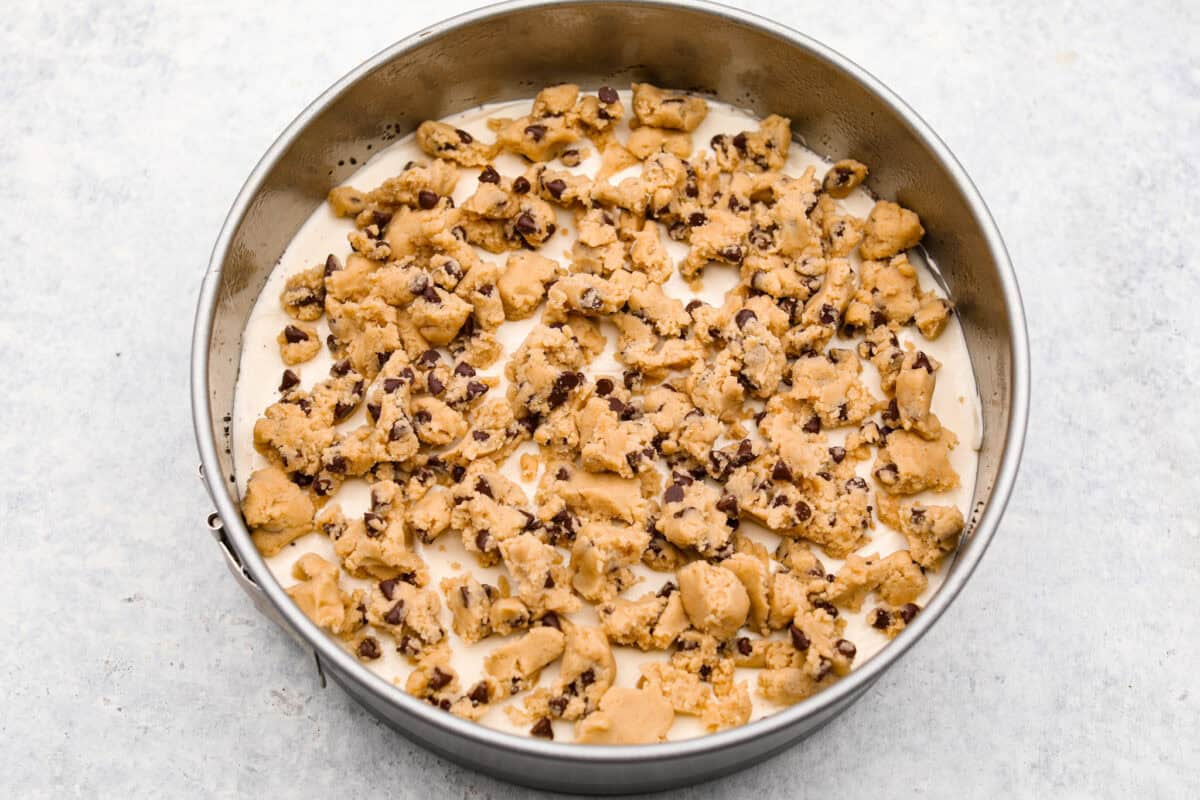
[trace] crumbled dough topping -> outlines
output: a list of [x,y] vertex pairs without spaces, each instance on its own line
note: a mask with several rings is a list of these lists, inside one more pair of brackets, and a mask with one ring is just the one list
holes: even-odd
[[[554,738],[554,719],[573,722],[579,743],[644,743],[664,740],[676,714],[696,716],[710,732],[749,721],[753,694],[774,703],[793,704],[848,674],[858,650],[844,635],[847,617],[876,596],[867,623],[891,638],[920,612],[915,602],[964,529],[962,512],[912,495],[951,490],[960,482],[948,456],[959,440],[930,410],[941,363],[896,336],[905,327],[930,340],[941,334],[952,306],[921,287],[906,254],[925,234],[917,213],[885,200],[859,219],[838,204],[868,177],[868,166],[850,159],[796,176],[783,172],[792,138],[789,119],[769,115],[755,130],[717,136],[696,150],[691,136],[709,112],[703,98],[634,83],[626,141],[614,130],[628,110],[611,87],[588,95],[565,83],[542,90],[526,117],[489,120],[490,143],[440,121],[423,122],[415,137],[427,157],[373,188],[336,188],[328,196],[330,210],[355,222],[348,249],[288,278],[279,302],[292,320],[277,336],[284,369],[278,398],[254,425],[254,445],[271,465],[251,475],[242,508],[257,547],[269,556],[313,530],[331,540],[335,561],[309,553],[296,562],[290,594],[305,613],[367,662],[393,648],[413,666],[404,690],[451,713],[477,720],[493,705],[523,693],[523,704],[505,710],[535,736]],[[456,537],[481,568],[499,568],[500,581],[466,570],[433,585],[422,552],[444,535]],[[671,296],[662,285],[677,272],[694,286],[711,269],[735,270],[738,280],[719,306]],[[641,666],[635,688],[617,686],[616,647],[662,654]],[[452,643],[495,642],[479,675],[456,670]],[[336,498],[351,478],[371,485],[370,510],[348,520]],[[904,536],[908,550],[863,556],[878,518]],[[303,390],[297,368],[324,348],[336,358],[330,376]],[[532,496],[499,470],[512,453],[531,441],[541,456],[521,455],[521,476],[540,479]],[[533,319],[521,346],[506,355],[496,334],[502,325]],[[554,244],[562,211],[573,218],[578,240],[566,253]],[[521,155],[529,167],[520,175],[502,175],[491,162],[502,152]],[[608,344],[607,328],[615,334],[616,374],[589,369]],[[603,163],[595,178],[566,171],[594,148]],[[773,553],[739,529],[751,521],[779,539]],[[664,574],[660,588],[638,586],[645,568]],[[464,179],[476,187],[457,207],[449,196]],[[342,589],[341,574],[371,582],[369,591]],[[864,369],[879,373],[882,397],[863,381]],[[686,244],[687,256],[676,264],[665,242]],[[827,573],[821,555],[846,560],[836,574]],[[640,173],[612,183],[608,177],[640,164]],[[595,610],[590,625],[574,619],[585,604]],[[539,686],[540,673],[554,663],[558,677]],[[314,323],[324,318],[331,333],[323,342]],[[480,257],[479,251],[503,255],[503,266]],[[755,670],[753,685],[734,670]]]

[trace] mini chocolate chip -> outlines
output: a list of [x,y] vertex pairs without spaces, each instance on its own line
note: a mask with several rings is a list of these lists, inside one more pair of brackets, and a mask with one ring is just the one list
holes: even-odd
[[820,432],[822,428],[820,417],[813,416],[802,426],[802,430],[808,433],[815,434]]
[[564,467],[560,467],[557,471],[555,475],[556,479],[562,481],[569,480],[570,476],[570,472]]
[[472,436],[474,440],[481,442],[486,441],[490,438],[489,432],[476,430],[472,432]]
[[794,507],[797,517],[801,521],[806,521],[811,517],[812,511],[808,504],[804,500],[799,500]]
[[429,368],[434,366],[441,359],[441,353],[434,349],[430,349],[425,351],[418,357],[417,362],[418,366]]
[[677,483],[673,483],[666,491],[664,495],[664,502],[666,503],[681,502],[684,497],[684,491],[682,486]]
[[399,600],[395,605],[384,614],[384,621],[390,625],[398,625],[405,619],[405,604],[403,600]]
[[740,637],[737,641],[737,648],[740,654],[744,656],[749,656],[753,651],[753,647],[751,641],[746,637]]
[[807,651],[811,643],[808,637],[800,628],[793,624],[789,628],[789,632],[792,643],[795,649],[802,652]]
[[741,329],[745,327],[749,322],[757,320],[757,316],[753,310],[745,308],[739,310],[735,316],[735,322],[738,328]]
[[743,247],[736,245],[723,248],[719,253],[721,257],[727,261],[735,263],[740,263],[744,257]]
[[837,608],[827,601],[820,599],[811,600],[813,606],[818,609],[824,610],[829,616],[836,619],[839,615]]
[[740,151],[745,151],[747,147],[747,137],[746,132],[740,132],[734,136],[732,142],[735,148],[736,148]]
[[295,344],[309,340],[309,335],[301,329],[293,325],[289,325],[283,330],[285,341],[290,344]]
[[838,317],[838,313],[834,307],[827,304],[823,304],[820,309],[819,322],[824,325],[831,325],[836,324]]
[[300,378],[295,372],[290,369],[285,369],[282,374],[282,378],[279,387],[279,392],[285,392],[296,386],[300,383]]
[[464,399],[468,402],[472,401],[487,392],[489,387],[481,382],[475,381],[470,381],[467,385]]
[[617,102],[619,98],[618,93],[612,88],[608,86],[602,86],[598,91],[598,96],[600,100],[606,104],[612,104]]
[[485,478],[481,476],[476,481],[474,489],[478,493],[489,498],[493,498],[494,496],[490,484]]
[[444,391],[445,387],[444,383],[434,374],[430,373],[427,378],[427,387],[429,392],[434,395],[439,395]]
[[771,476],[773,480],[778,481],[790,482],[793,478],[789,468],[783,461],[779,461],[774,466],[772,470]]
[[432,690],[437,691],[443,688],[452,682],[453,676],[444,672],[435,666],[429,678],[429,685]]
[[875,475],[880,482],[886,484],[893,484],[899,479],[898,467],[893,463],[889,463],[876,470]]
[[524,129],[524,133],[536,142],[540,142],[545,136],[547,129],[545,126],[538,124],[533,124],[528,126]]
[[535,737],[543,738],[553,740],[554,736],[552,723],[549,717],[542,717],[530,728],[530,734]]
[[920,607],[913,603],[907,603],[898,610],[899,615],[906,625],[910,623],[920,611]]
[[491,165],[487,165],[480,174],[478,180],[483,183],[487,183],[498,184],[500,181],[500,175]]
[[846,491],[860,490],[864,491],[868,488],[866,481],[861,477],[857,476],[846,481]]
[[692,212],[688,218],[688,224],[692,227],[697,227],[705,225],[707,222],[707,216],[701,212]]
[[384,378],[383,385],[382,383],[384,392],[389,394],[393,393],[403,385],[403,381],[399,378],[393,377]]
[[461,362],[454,368],[454,374],[463,377],[473,377],[476,373],[475,369],[469,364],[465,362]]
[[729,516],[735,516],[739,513],[739,509],[736,497],[732,494],[727,493],[720,498],[716,505],[717,510]]
[[435,207],[440,199],[438,194],[429,190],[423,189],[418,192],[418,204],[421,209],[429,210]]
[[565,181],[558,179],[554,179],[545,183],[545,187],[554,198],[559,199],[567,188]]
[[529,192],[531,188],[530,182],[524,176],[519,176],[514,181],[512,187],[512,191],[517,194],[524,194]]
[[514,224],[515,229],[522,234],[530,234],[537,231],[537,225],[531,214],[524,212],[518,216]]
[[829,448],[830,455],[835,464],[839,464],[846,458],[846,452],[845,447],[835,446]]
[[357,654],[361,659],[368,660],[375,660],[381,656],[381,652],[378,641],[375,637],[368,636],[361,641],[356,650]]
[[428,423],[432,420],[432,413],[425,409],[419,409],[414,413],[413,418],[414,423],[418,425],[424,425]]
[[489,699],[489,693],[487,684],[481,680],[470,691],[467,696],[474,704],[478,705],[487,703]]
[[463,144],[471,144],[474,140],[470,133],[460,129],[456,129],[456,133]]
[[876,608],[871,621],[871,626],[877,629],[884,630],[889,627],[891,620],[891,616],[887,610],[882,608]]
[[399,580],[394,578],[381,581],[378,585],[381,592],[384,596],[386,600],[390,601],[394,599],[394,595],[395,589]]
[[596,381],[596,394],[602,397],[606,396],[612,392],[615,387],[612,380],[608,378],[601,378]]
[[847,658],[852,659],[855,657],[857,650],[855,645],[850,641],[846,639],[839,639],[835,646],[838,652]]

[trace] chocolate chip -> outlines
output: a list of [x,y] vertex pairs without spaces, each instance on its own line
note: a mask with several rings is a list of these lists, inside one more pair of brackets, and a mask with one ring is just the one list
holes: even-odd
[[886,325],[888,320],[884,314],[878,311],[872,311],[870,319],[872,328]]
[[918,351],[914,359],[913,366],[914,369],[923,368],[932,375],[934,370],[932,365],[925,353],[922,351]]
[[838,317],[838,313],[834,307],[827,304],[823,304],[820,309],[819,322],[824,325],[832,325],[836,324]]
[[369,415],[373,421],[378,421],[381,414],[381,404],[375,403],[368,403],[366,407]]
[[802,522],[807,520],[811,517],[812,511],[808,504],[805,501],[801,500],[795,504],[794,509],[798,519]]
[[561,621],[555,611],[547,611],[540,620],[543,626],[550,627],[562,631]]
[[486,441],[490,438],[489,432],[476,430],[472,432],[472,436],[474,440],[481,442]]
[[431,689],[435,691],[439,691],[452,682],[453,676],[444,672],[435,666],[429,678],[428,684]]
[[795,649],[802,652],[807,651],[811,643],[808,637],[800,628],[793,624],[789,628],[789,632],[792,643]]
[[570,392],[578,386],[582,381],[582,376],[580,373],[568,372],[563,372],[556,379],[552,387],[551,392],[548,398],[548,402],[551,408],[556,408],[565,402]]
[[740,132],[734,136],[732,142],[735,148],[736,148],[740,151],[745,151],[747,147],[747,136],[745,132]]
[[898,610],[899,615],[906,625],[910,623],[920,611],[920,607],[913,603],[907,603]]
[[705,225],[707,222],[707,216],[701,212],[692,212],[688,218],[688,224],[692,227],[697,227]]
[[553,740],[554,736],[552,723],[549,717],[542,717],[534,724],[530,730],[530,734],[535,737],[543,738]]
[[340,421],[349,415],[354,410],[355,404],[339,401],[334,405],[334,417],[336,421]]
[[540,142],[545,136],[547,129],[545,126],[538,124],[528,125],[523,132],[535,142]]
[[828,449],[829,453],[835,464],[839,464],[846,458],[846,452],[845,447],[835,446]]
[[889,463],[879,468],[875,473],[876,478],[882,483],[891,485],[899,479],[898,467],[893,463]]
[[476,481],[474,489],[478,493],[489,498],[494,498],[494,496],[490,484],[485,478],[481,476]]
[[431,394],[436,396],[441,394],[445,388],[444,384],[436,375],[431,373],[427,378],[427,386],[428,390]]
[[514,181],[512,187],[512,191],[517,194],[524,194],[529,192],[531,188],[530,182],[524,176],[519,176]]
[[486,393],[489,387],[481,382],[475,381],[469,381],[466,387],[465,399],[468,403],[472,401]]
[[581,163],[582,157],[578,150],[574,149],[567,149],[560,155],[560,159],[565,166],[572,167],[576,167]]
[[490,532],[487,530],[483,530],[478,532],[475,538],[475,543],[478,550],[485,552],[489,550],[489,546],[491,542]]
[[641,376],[639,372],[634,370],[628,370],[623,373],[623,383],[626,389],[633,390],[639,381],[640,383]]
[[753,310],[744,308],[739,310],[735,316],[735,322],[738,328],[742,329],[752,321],[757,320],[757,316]]
[[839,639],[836,643],[835,647],[839,653],[849,659],[853,659],[855,657],[857,650],[855,645],[850,641],[846,639]]
[[368,636],[361,641],[355,651],[360,658],[366,660],[375,660],[381,656],[381,652],[378,641],[375,637]]
[[739,509],[736,497],[732,494],[726,493],[718,501],[716,505],[717,510],[731,517],[738,515]]
[[300,378],[296,373],[290,369],[285,369],[282,374],[282,378],[279,387],[279,392],[285,392],[300,384]]
[[295,344],[309,340],[309,335],[301,329],[293,325],[289,325],[283,330],[285,341],[290,344]]
[[538,230],[537,224],[532,215],[527,212],[523,212],[517,218],[514,224],[515,229],[522,234],[532,234]]
[[816,416],[812,416],[802,427],[802,430],[808,433],[815,434],[820,432],[822,427],[820,418]]
[[783,461],[779,461],[773,467],[771,475],[772,479],[776,481],[791,482],[793,478],[791,471]]
[[560,467],[556,472],[555,476],[557,480],[565,481],[570,479],[570,472],[564,467]]
[[598,91],[598,96],[600,100],[606,104],[612,104],[617,102],[619,98],[618,93],[612,88],[608,86],[602,86]]
[[868,489],[866,481],[861,477],[857,476],[848,480],[845,485],[847,491],[860,490],[864,491]]
[[483,183],[499,184],[500,180],[500,175],[491,165],[487,165],[480,174],[478,180]]
[[589,287],[582,292],[580,298],[581,307],[590,310],[598,310],[603,306],[603,301],[598,292],[593,288]]
[[737,641],[737,648],[740,654],[744,656],[749,656],[753,651],[753,647],[751,641],[746,637],[740,637]]
[[744,253],[742,247],[738,245],[732,245],[722,249],[719,254],[724,260],[734,263],[741,263],[744,257]]
[[889,627],[891,620],[891,616],[887,610],[882,608],[876,608],[870,623],[876,629],[884,630]]
[[438,204],[439,198],[438,194],[429,190],[423,189],[418,192],[418,204],[421,209],[428,210],[433,208]]
[[836,619],[839,615],[837,608],[827,601],[820,599],[816,599],[811,601],[814,608],[823,610],[831,617]]
[[743,439],[739,444],[736,454],[736,462],[738,466],[743,466],[751,462],[754,457],[753,447],[752,442],[748,439]]
[[395,589],[399,580],[394,578],[381,581],[378,585],[381,592],[384,596],[386,600],[390,601],[394,599],[394,595]]
[[390,609],[384,614],[384,621],[390,625],[398,625],[405,619],[405,604],[403,600],[400,600]]
[[326,260],[324,270],[324,276],[328,277],[335,272],[340,270],[342,266],[338,258],[334,254],[329,254]]
[[423,352],[417,359],[417,365],[421,367],[432,368],[441,359],[441,353],[434,349],[430,349]]
[[555,199],[560,199],[567,187],[565,181],[558,179],[554,179],[545,183],[545,187]]
[[473,377],[476,373],[475,369],[469,364],[465,362],[460,362],[455,366],[454,373],[455,375],[463,377]]
[[601,378],[596,381],[596,394],[602,397],[606,396],[612,392],[615,387],[612,380],[608,378]]
[[460,129],[456,129],[456,133],[463,144],[471,144],[474,140],[470,133]]
[[666,491],[664,495],[664,502],[667,503],[681,502],[684,497],[684,491],[682,486],[677,483],[673,483]]
[[486,682],[480,681],[469,692],[467,696],[469,700],[476,705],[480,705],[488,702],[489,698],[489,692]]

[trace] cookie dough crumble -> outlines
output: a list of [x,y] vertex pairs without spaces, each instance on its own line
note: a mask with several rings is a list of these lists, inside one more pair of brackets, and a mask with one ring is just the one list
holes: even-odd
[[[823,169],[790,170],[791,121],[772,114],[744,131],[692,140],[713,109],[700,97],[636,83],[628,93],[563,84],[543,89],[523,116],[489,118],[487,138],[439,120],[421,123],[414,138],[424,156],[375,186],[338,187],[328,195],[328,210],[354,224],[345,245],[287,278],[278,301],[289,322],[273,336],[281,371],[277,396],[253,425],[253,446],[266,462],[247,481],[241,507],[257,548],[271,557],[313,533],[329,546],[295,560],[289,594],[307,615],[366,663],[405,662],[404,691],[450,713],[476,721],[496,710],[531,736],[601,745],[664,741],[678,716],[694,718],[706,732],[745,724],[760,701],[773,708],[798,702],[847,675],[859,657],[847,620],[859,617],[867,636],[892,638],[916,617],[931,577],[952,554],[965,525],[960,508],[937,498],[961,486],[950,455],[963,444],[932,409],[943,363],[922,348],[945,331],[953,305],[922,286],[907,253],[925,234],[917,213],[885,200],[856,216],[845,203],[869,176],[869,166],[848,158]],[[448,542],[467,566],[447,574],[429,568],[433,549]],[[707,281],[724,275],[729,287],[715,304],[695,295]],[[366,511],[345,511],[351,486],[369,487]],[[333,366],[319,379],[311,363],[326,352]],[[458,652],[477,646],[487,653],[472,666]],[[883,532],[892,531],[904,546],[880,548]],[[505,345],[507,329],[523,331],[516,345]]]

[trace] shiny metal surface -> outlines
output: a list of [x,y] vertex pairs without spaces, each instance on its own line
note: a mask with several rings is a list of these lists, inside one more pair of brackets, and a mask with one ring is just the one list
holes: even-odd
[[[575,792],[630,792],[694,783],[745,767],[810,734],[853,702],[933,624],[965,584],[994,534],[1016,476],[1028,411],[1029,354],[1019,292],[1003,243],[984,203],[953,156],[916,114],[861,68],[801,34],[744,12],[701,2],[543,2],[518,0],[458,17],[411,36],[368,60],[318,98],[281,135],[248,178],[216,242],[200,297],[193,342],[192,397],[198,448],[234,570],[261,609],[315,653],[325,672],[372,712],[408,737],[457,762],[523,784]],[[831,688],[779,714],[746,726],[699,739],[638,747],[587,747],[508,735],[453,717],[407,695],[370,672],[311,623],[287,598],[254,548],[238,509],[221,417],[231,412],[243,326],[263,284],[292,235],[333,186],[346,178],[364,158],[428,118],[437,118],[482,103],[530,96],[544,84],[571,80],[589,89],[635,80],[707,92],[723,101],[792,118],[794,132],[806,145],[829,158],[855,157],[871,165],[870,189],[916,210],[928,230],[925,247],[938,264],[964,325],[982,402],[984,430],[978,478],[967,533],[943,586],[916,621],[881,653]]]

